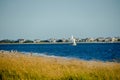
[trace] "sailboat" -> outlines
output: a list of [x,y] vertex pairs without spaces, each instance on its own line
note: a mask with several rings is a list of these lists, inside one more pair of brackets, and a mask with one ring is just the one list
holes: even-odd
[[77,45],[75,41],[75,39],[72,35],[71,39],[72,41],[72,45],[75,46]]

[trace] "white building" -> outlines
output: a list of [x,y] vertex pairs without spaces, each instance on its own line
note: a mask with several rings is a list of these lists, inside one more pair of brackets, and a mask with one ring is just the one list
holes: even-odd
[[40,39],[36,39],[35,38],[34,43],[39,43],[40,41]]
[[56,43],[56,39],[55,38],[51,38],[50,37],[49,42],[54,43]]
[[19,44],[20,43],[24,43],[25,41],[25,39],[18,39]]
[[118,40],[118,38],[113,37],[111,41],[113,42],[117,42]]
[[87,41],[88,42],[92,42],[96,39],[92,38],[87,38],[86,42]]

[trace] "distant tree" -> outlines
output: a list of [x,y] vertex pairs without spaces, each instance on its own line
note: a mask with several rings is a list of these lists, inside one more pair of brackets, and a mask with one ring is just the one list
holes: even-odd
[[24,41],[24,43],[33,43],[33,41],[31,40],[28,40]]
[[64,40],[60,39],[55,42],[64,42],[62,41]]
[[41,40],[41,42],[49,42],[49,40]]
[[1,40],[0,43],[14,43],[16,41],[12,40],[4,39],[5,40]]
[[120,38],[117,40],[120,41]]
[[15,43],[19,43],[19,41],[17,40],[15,41],[13,42]]

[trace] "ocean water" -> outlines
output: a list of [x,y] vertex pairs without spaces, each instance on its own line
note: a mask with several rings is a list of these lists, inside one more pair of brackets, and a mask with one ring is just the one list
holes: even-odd
[[8,50],[6,51],[16,50],[20,52],[22,52],[26,54],[30,52],[30,53],[47,56],[62,57],[71,58],[75,58],[85,60],[92,60],[107,61],[115,61],[120,62],[120,43],[80,43],[78,44],[76,45],[78,46],[73,46],[69,44],[0,44],[0,50]]

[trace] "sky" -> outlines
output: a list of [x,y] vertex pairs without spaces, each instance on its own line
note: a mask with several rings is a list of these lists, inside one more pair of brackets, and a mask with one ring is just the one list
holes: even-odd
[[72,35],[75,37],[82,38],[91,37],[95,38],[96,37],[115,37],[120,36],[120,0],[0,0],[0,39],[17,39],[21,38],[28,39],[40,39],[59,38],[68,38]]

